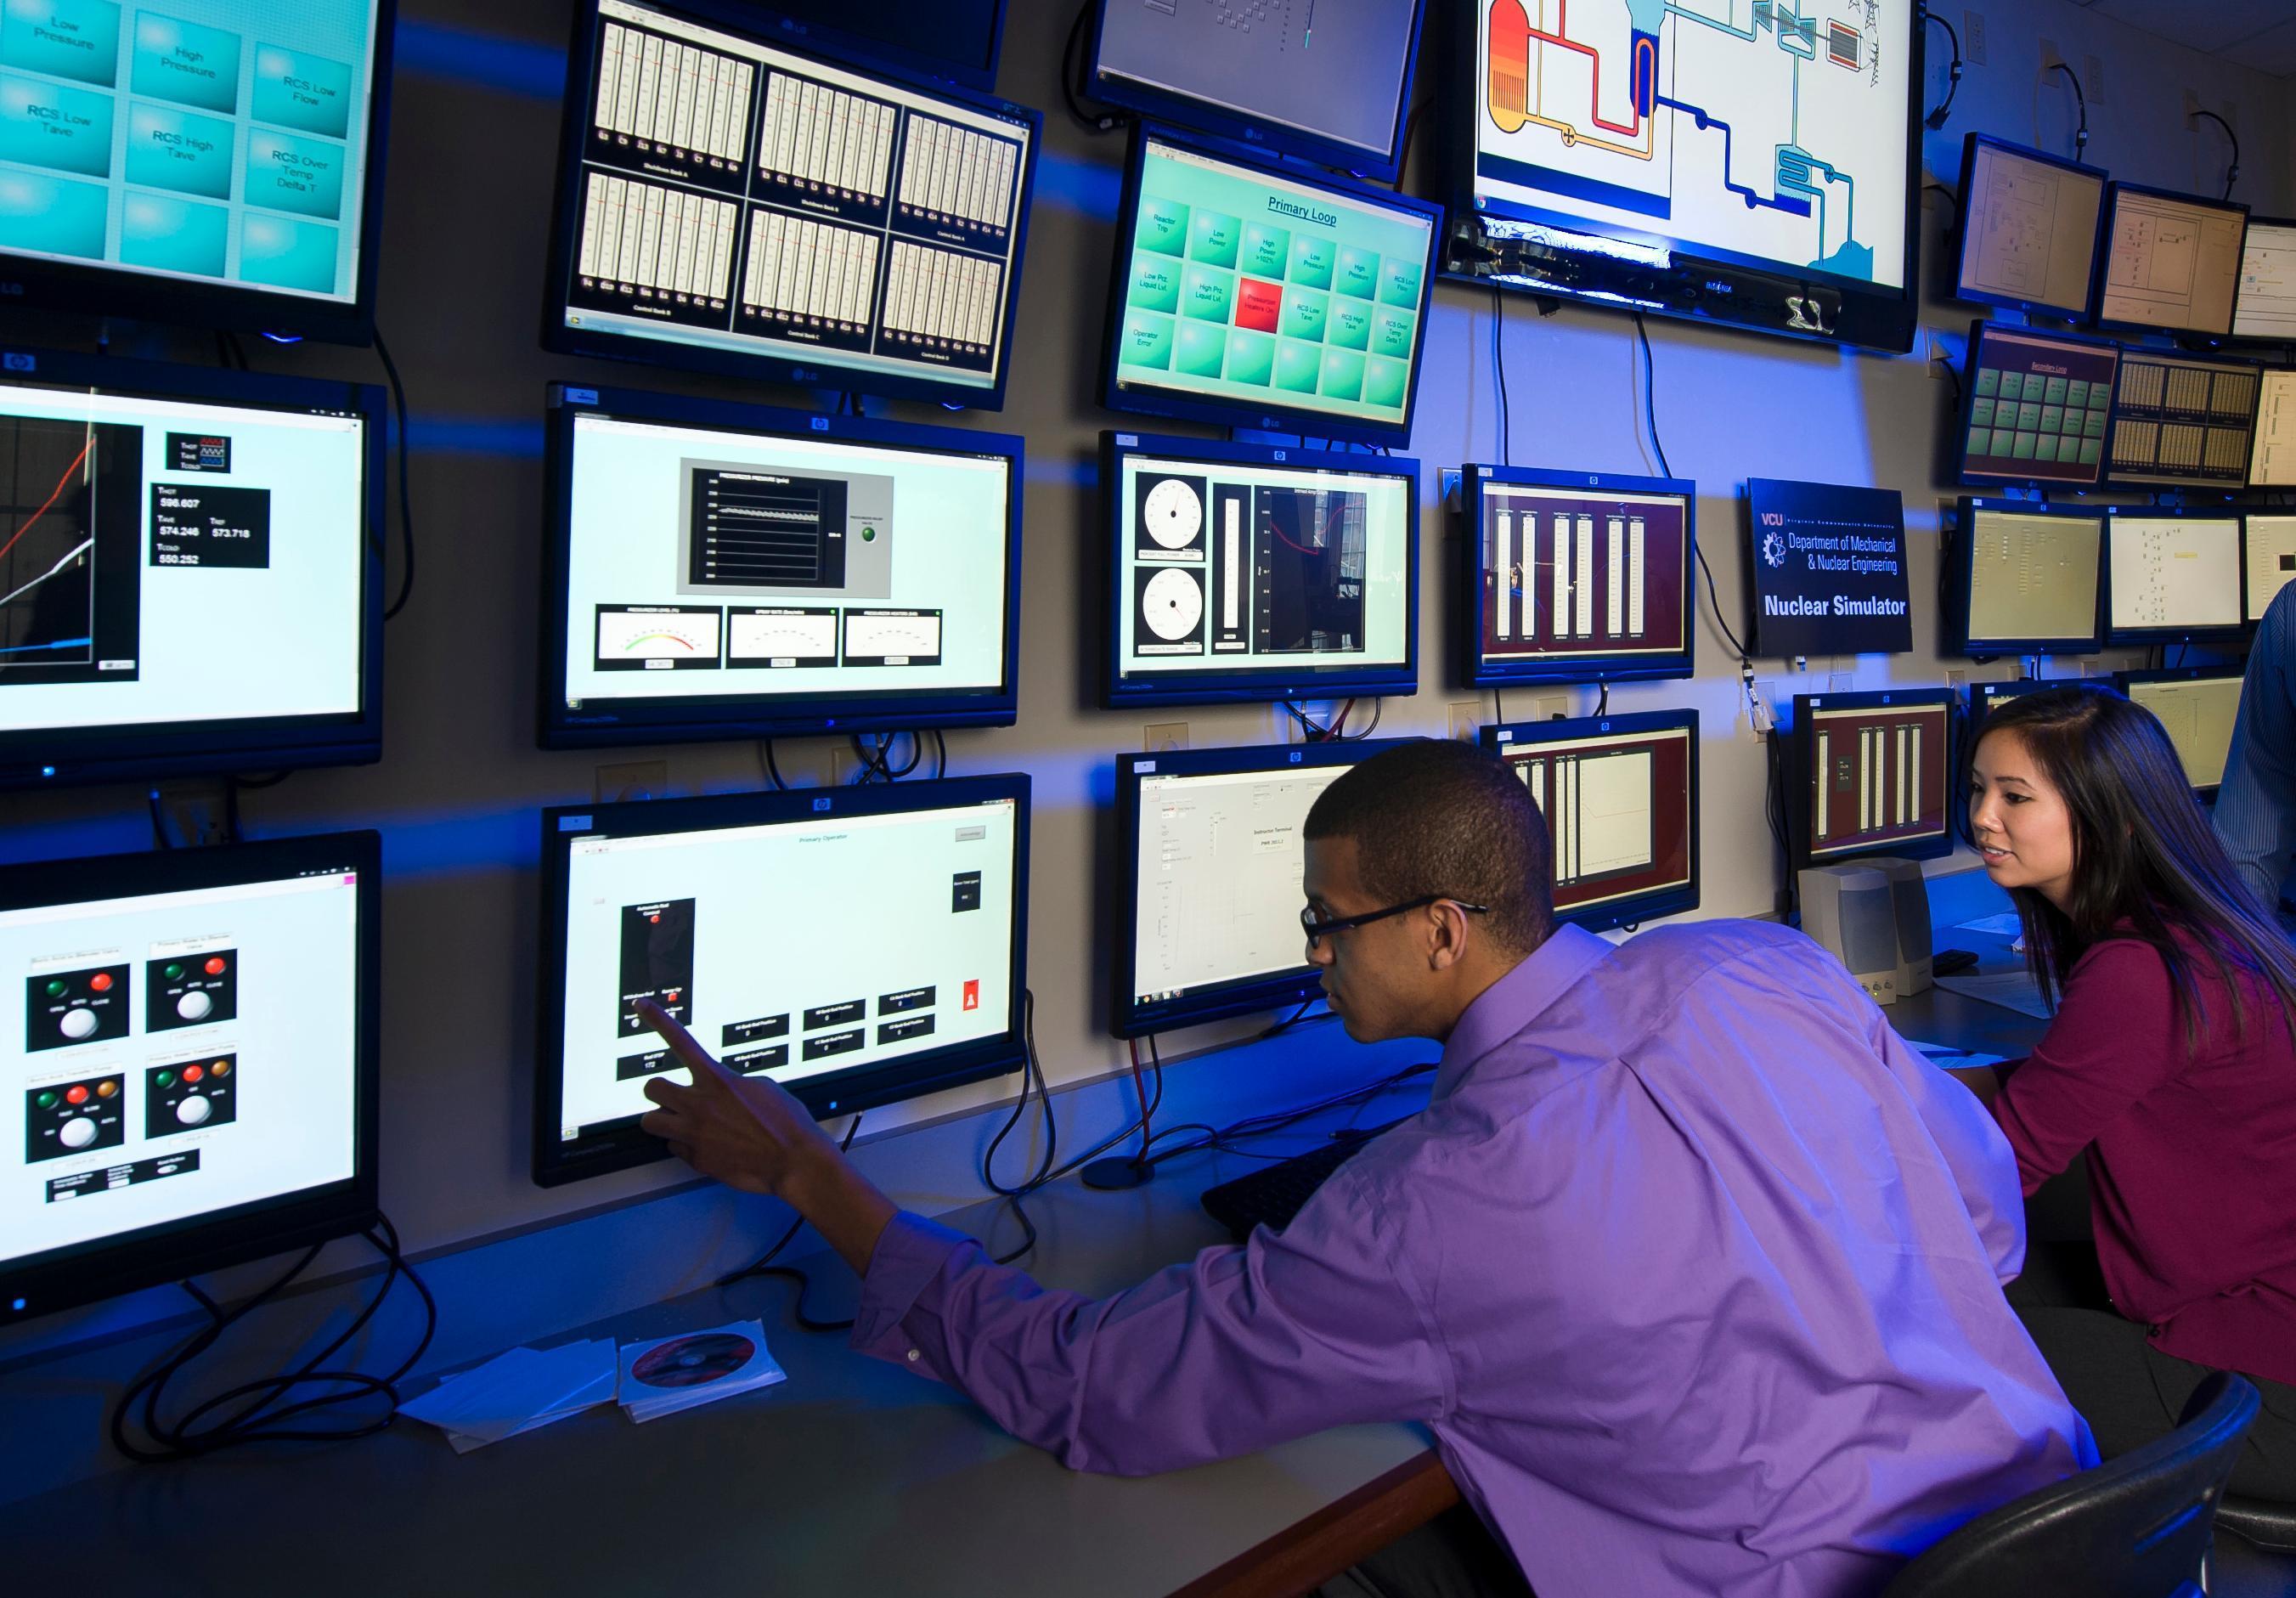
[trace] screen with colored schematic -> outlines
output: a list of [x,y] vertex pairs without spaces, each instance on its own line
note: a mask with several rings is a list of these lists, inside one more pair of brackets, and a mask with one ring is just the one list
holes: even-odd
[[1526,473],[1546,480],[1515,482],[1507,468],[1470,468],[1471,512],[1476,525],[1474,589],[1479,602],[1468,677],[1474,684],[1516,680],[1690,676],[1693,652],[1690,631],[1693,496],[1690,486],[1655,479],[1605,479],[1587,474]]
[[0,910],[0,1274],[53,1253],[119,1241],[145,1231],[344,1182],[353,1177],[357,1151],[358,876],[339,869],[217,887]]
[[1166,402],[1251,413],[1283,413],[1397,432],[1406,430],[1423,339],[1439,212],[1429,207],[1264,168],[1144,133],[1118,282],[1109,401],[1122,408],[1167,409]]
[[1980,324],[1973,327],[1966,362],[1959,477],[1970,483],[2034,483],[2090,488],[2101,481],[2121,352],[2111,342]]

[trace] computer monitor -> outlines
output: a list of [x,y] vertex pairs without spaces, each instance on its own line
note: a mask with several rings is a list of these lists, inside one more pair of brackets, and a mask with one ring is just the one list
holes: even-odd
[[1914,0],[1882,0],[1828,14],[1786,5],[1545,4],[1527,0],[1492,0],[1460,10],[1449,72],[1430,111],[1431,132],[1449,143],[1451,225],[1444,272],[1538,294],[1899,351],[1911,348],[1916,317],[1923,23]]
[[1970,684],[1970,709],[1972,734],[1982,734],[1984,718],[2005,703],[2037,692],[2068,687],[2112,687],[2116,685],[2111,677],[2086,678],[2070,677],[2052,679],[2026,678],[2013,681],[1974,683]]
[[2051,507],[2033,502],[1962,499],[1947,558],[1946,652],[1974,656],[2094,652],[2099,646],[2100,553],[2104,517],[2102,510]]
[[1021,1069],[1024,1053],[1029,778],[1013,775],[558,807],[542,813],[543,914],[534,1181],[546,1187],[662,1158],[668,1150],[639,1128],[646,1078],[683,1069],[635,1009],[650,997],[739,1075],[763,1075],[786,1087],[817,1117],[848,1114]]
[[1952,850],[1949,810],[1954,781],[1952,714],[1958,695],[1951,689],[1910,689],[1793,697],[1792,771],[1789,778],[1790,865],[1794,870],[1874,855],[1919,859],[1942,856]]
[[1431,296],[1441,208],[1398,193],[1318,176],[1143,125],[1135,134],[1119,217],[1105,339],[1103,399],[1111,408],[1333,438],[1398,441],[1409,431]]
[[2237,490],[2249,479],[2261,386],[2259,365],[2239,357],[2187,356],[2130,348],[2123,349],[2115,389],[2106,477],[2113,483],[2188,486]]
[[1013,436],[799,413],[626,390],[577,389],[554,389],[547,430],[550,533],[545,544],[540,742],[550,748],[1012,723],[1017,693],[1021,439]]
[[1699,904],[1699,721],[1693,709],[1484,726],[1479,733],[1480,746],[1497,758],[1526,785],[1546,823],[1550,843],[1553,900],[1558,920],[1600,931],[1695,909]]
[[2087,314],[2094,273],[2098,226],[2107,176],[2103,171],[1974,131],[1965,137],[1960,184],[1960,239],[1955,294],[1962,299],[2078,318]]
[[1538,471],[1471,463],[1464,469],[1461,489],[1466,535],[1457,541],[1461,554],[1459,635],[1463,681],[1477,686],[1540,681],[1618,681],[1690,676],[1694,670],[1693,637],[1695,484],[1686,480]]
[[1191,5],[1099,0],[1086,87],[1094,98],[1309,161],[1386,182],[1395,176],[1416,61],[1424,0],[1375,0],[1351,5]]
[[249,0],[182,0],[159,11],[100,1],[30,0],[7,8],[0,58],[8,67],[0,155],[0,271],[13,310],[67,310],[365,343],[372,338],[396,0],[332,0],[291,7]]
[[0,379],[0,480],[6,483],[0,529],[0,787],[143,778],[195,772],[265,770],[370,761],[380,756],[383,399],[375,387],[93,356],[10,349]]
[[1964,373],[1957,472],[1960,481],[1974,485],[2033,484],[2074,488],[2094,488],[2101,480],[2116,375],[2123,357],[2119,347],[2106,340],[1979,322],[1972,326]]
[[1109,432],[1102,434],[1101,481],[1107,515],[1109,643],[1105,700],[1110,706],[1413,694],[1416,692],[1418,463],[1406,458]]
[[2110,329],[2157,330],[2222,337],[2230,334],[2240,278],[2248,208],[2237,202],[2208,199],[2115,181],[2107,186],[2102,252],[2093,299],[2095,324]]
[[2236,722],[2244,676],[2238,668],[2209,667],[2117,673],[2113,680],[2128,700],[2156,716],[2167,732],[2194,790],[2202,795],[2213,794],[2221,783]]
[[2234,338],[2282,343],[2296,342],[2296,220],[2267,219],[2250,217],[2245,235],[2233,326]]
[[359,1232],[376,1218],[379,837],[370,831],[209,848],[45,862],[0,868],[0,993],[12,1003],[0,1020],[0,1143],[23,1161],[0,1197],[0,1323],[40,1315]]
[[2263,368],[2259,373],[2259,397],[2247,478],[2250,488],[2296,488],[2296,372],[2284,368]]
[[1002,403],[1040,121],[1037,112],[953,88],[925,89],[783,48],[771,23],[700,0],[670,10],[626,0],[582,0],[570,47],[544,341],[555,349],[821,387],[998,409]]
[[1119,867],[1111,1029],[1119,1037],[1137,1037],[1249,1012],[1303,1004],[1322,992],[1318,969],[1308,960],[1300,923],[1304,854],[1300,830],[1316,799],[1349,767],[1404,741],[1382,740],[1119,755],[1115,770]]
[[2236,632],[2243,624],[2243,527],[2237,512],[2188,512],[2168,507],[2113,507],[2108,512],[2104,541],[2105,638],[2109,644],[2177,643]]
[[2243,582],[2245,619],[2251,623],[2259,621],[2282,588],[2296,578],[2296,515],[2250,512],[2243,516],[2244,536]]
[[857,5],[847,0],[774,0],[770,6],[756,8],[776,21],[775,36],[792,44],[895,70],[912,78],[939,79],[985,93],[994,89],[1005,18],[1005,0],[873,0]]

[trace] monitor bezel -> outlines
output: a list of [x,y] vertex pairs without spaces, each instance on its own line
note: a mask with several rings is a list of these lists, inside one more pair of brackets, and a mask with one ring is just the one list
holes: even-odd
[[[2296,218],[2257,216],[2251,213],[2243,230],[2243,264],[2244,268],[2246,245],[2250,231],[2259,225],[2296,231]],[[2250,334],[2243,335],[2235,331],[2225,336],[2226,342],[2250,347],[2282,348],[2290,343],[2289,340],[2270,338]],[[2236,284],[2232,321],[2236,331],[2240,319],[2242,295],[2240,287]]]
[[[1961,695],[1956,688],[1911,688],[1794,695],[1785,810],[1788,820],[1788,870],[1793,872],[1864,858],[1882,856],[1923,860],[1946,857],[1955,852],[1956,774],[1953,766],[1960,742],[1956,717],[1961,711]],[[1945,714],[1945,774],[1943,824],[1938,837],[1894,840],[1813,856],[1808,848],[1812,822],[1809,779],[1814,753],[1814,730],[1810,711],[1816,708],[1886,709],[1897,705],[1942,709]]]
[[986,388],[923,376],[864,371],[827,357],[809,361],[767,349],[727,349],[565,324],[567,286],[571,280],[581,217],[583,161],[598,0],[577,0],[568,51],[548,248],[548,273],[540,310],[542,346],[554,353],[730,376],[849,394],[937,401],[955,408],[1001,412],[1009,379],[1035,176],[1045,135],[1041,111],[947,83],[925,83],[881,64],[793,45],[774,35],[758,12],[736,12],[713,0],[632,0],[643,5],[833,70],[882,79],[890,90],[963,107],[976,113],[1021,124],[1029,129],[1028,152],[1021,167],[993,385]]
[[1136,1038],[1247,1013],[1308,1004],[1323,994],[1319,969],[1304,960],[1300,966],[1172,999],[1144,1003],[1136,999],[1139,955],[1137,933],[1142,779],[1150,775],[1226,775],[1357,764],[1412,739],[1339,740],[1293,745],[1260,745],[1117,755],[1115,767],[1115,792],[1117,861],[1111,1020],[1111,1032],[1118,1038]]
[[[2239,666],[2200,665],[2157,669],[2132,669],[2112,673],[2109,684],[2132,703],[2136,702],[2131,688],[2147,684],[2200,681],[2227,681],[2239,684],[2244,678],[2244,668]],[[2192,791],[2201,799],[2213,798],[2222,784],[2192,784]]]
[[265,333],[292,342],[301,339],[361,347],[373,343],[385,166],[394,76],[397,0],[377,0],[370,55],[365,173],[362,186],[357,266],[351,299],[340,302],[254,286],[156,275],[103,261],[75,263],[0,253],[0,291],[13,309],[36,313],[70,311],[183,326]]
[[[2079,321],[2087,318],[2093,305],[2096,256],[2105,215],[2104,191],[2112,180],[2106,170],[1982,132],[1972,131],[1965,135],[1956,205],[1956,229],[1952,242],[1953,298],[1964,302],[2013,308]],[[2096,180],[2099,185],[2097,220],[2089,238],[2091,262],[2082,276],[2086,291],[2081,304],[2069,306],[2041,299],[1988,293],[1968,286],[1961,276],[1968,242],[1969,214],[1974,164],[1980,147]]]
[[[2030,488],[2072,492],[2093,491],[2106,483],[2114,422],[2117,418],[2120,365],[2128,352],[2120,341],[2091,334],[2056,329],[2011,325],[1981,318],[1972,321],[1960,374],[1962,390],[1956,408],[1956,432],[1953,442],[1955,482],[1966,486],[1983,488]],[[2114,365],[2106,432],[2094,479],[2083,481],[1972,471],[1969,463],[1969,435],[1976,398],[1975,371],[1982,341],[1994,335],[2060,340],[2113,351]]]
[[[2258,357],[2216,349],[2200,350],[2124,347],[2115,375],[2106,451],[2102,463],[2103,486],[2147,490],[2163,488],[2180,488],[2228,495],[2245,492],[2254,455],[2256,426],[2260,411],[2265,364]],[[2179,475],[2166,471],[2136,474],[2117,473],[2112,465],[2112,435],[2117,434],[2121,417],[2121,374],[2131,360],[2167,360],[2249,368],[2256,374],[2254,402],[2246,414],[2250,441],[2238,481]]]
[[[2118,179],[2110,181],[2100,216],[2099,244],[2093,269],[2088,325],[2101,330],[2165,336],[2226,340],[2237,315],[2239,260],[2243,259],[2250,208],[2245,202],[2209,197]],[[2234,291],[2225,328],[2220,330],[2105,318],[2103,286],[2108,279],[2120,197],[2126,193],[2173,201],[2209,209],[2238,213],[2242,234],[2237,248]]]
[[[1580,910],[1554,909],[1554,920],[1597,932],[1637,926],[1648,920],[1694,911],[1700,907],[1702,874],[1701,743],[1699,712],[1693,709],[1484,725],[1478,730],[1478,747],[1504,762],[1512,750],[1549,743],[1589,738],[1628,737],[1648,732],[1687,732],[1686,780],[1688,794],[1689,880],[1686,885],[1653,889]],[[1548,839],[1552,878],[1552,833]]]
[[[1428,318],[1443,244],[1442,207],[1402,193],[1373,187],[1334,176],[1290,169],[1267,156],[1201,135],[1142,121],[1133,128],[1120,193],[1101,351],[1101,404],[1112,411],[1364,443],[1398,444],[1408,438],[1415,412],[1417,389],[1427,361]],[[1271,179],[1328,192],[1374,208],[1419,215],[1430,223],[1429,245],[1415,314],[1414,347],[1406,379],[1406,404],[1399,420],[1390,422],[1280,404],[1271,385],[1269,403],[1264,405],[1159,387],[1120,386],[1119,365],[1126,294],[1135,250],[1146,154],[1152,140]]]
[[[2106,646],[2178,643],[2221,643],[2240,639],[2252,629],[2245,619],[2247,593],[2245,512],[2237,509],[2191,509],[2165,504],[2106,506],[2106,532],[2100,547],[2099,619]],[[2232,524],[2238,567],[2236,605],[2241,619],[2226,626],[2212,627],[2116,628],[2112,626],[2112,544],[2114,526],[2124,518],[2144,520],[2161,519],[2226,522]]]
[[[1462,684],[1477,688],[1539,683],[1620,682],[1681,679],[1694,676],[1696,652],[1694,572],[1697,553],[1697,485],[1690,479],[1554,471],[1470,463],[1461,468],[1461,526],[1453,619],[1458,643],[1457,663]],[[1480,648],[1487,608],[1484,594],[1480,507],[1485,491],[1494,485],[1556,489],[1595,495],[1616,493],[1679,498],[1684,504],[1685,545],[1680,588],[1685,643],[1680,650],[1559,659],[1488,660]]]
[[[1302,699],[1411,697],[1418,692],[1419,529],[1419,462],[1409,457],[1216,441],[1110,430],[1100,434],[1102,586],[1105,638],[1102,703],[1109,710],[1144,706],[1296,701]],[[1121,546],[1121,462],[1131,455],[1151,455],[1201,462],[1400,478],[1406,483],[1404,660],[1394,664],[1309,668],[1280,673],[1272,668],[1238,672],[1190,671],[1148,682],[1126,682],[1119,618],[1130,604]]]
[[117,1239],[75,1245],[0,1266],[0,1324],[20,1321],[359,1233],[373,1226],[379,1218],[381,840],[377,832],[364,830],[184,849],[35,862],[0,867],[0,910],[89,902],[283,880],[340,868],[357,872],[352,1175],[332,1183],[137,1229]]
[[[1152,119],[1193,128],[1216,137],[1374,181],[1392,184],[1398,176],[1398,161],[1413,99],[1415,78],[1428,20],[1429,0],[1412,0],[1414,12],[1389,141],[1383,151],[1375,151],[1270,120],[1250,117],[1194,96],[1160,89],[1106,72],[1102,59],[1109,0],[1097,0],[1092,13],[1090,38],[1084,61],[1084,92],[1091,98]],[[1435,265],[1431,250],[1428,271],[1431,275]]]
[[[1012,725],[1016,720],[1019,672],[1021,534],[1025,440],[1018,435],[832,415],[655,392],[554,383],[549,387],[545,415],[545,522],[542,569],[537,743],[545,749],[575,749],[941,728]],[[783,694],[784,707],[750,699],[752,713],[742,715],[736,705],[679,698],[632,702],[603,717],[567,709],[564,690],[570,638],[562,622],[569,602],[573,507],[573,456],[576,418],[586,414],[675,427],[753,433],[1003,458],[1009,481],[1004,534],[1007,563],[1001,690],[964,692],[885,690],[873,694]]]
[[[2103,529],[2107,508],[1964,496],[1956,501],[1955,533],[1945,553],[1945,602],[1939,611],[1945,634],[1941,653],[1972,658],[2013,655],[2094,655],[2103,645]],[[1969,632],[1972,603],[1974,516],[1985,512],[2094,521],[2100,525],[2097,603],[2092,607],[2090,632],[2075,639],[1975,638]]]
[[1009,773],[897,783],[551,807],[540,811],[540,938],[531,1177],[536,1186],[549,1188],[671,1158],[668,1145],[642,1130],[635,1115],[573,1140],[561,1140],[570,845],[576,839],[604,833],[627,838],[814,822],[816,818],[907,814],[1005,800],[1014,801],[1013,930],[1009,970],[1012,1010],[1006,1032],[987,1039],[921,1051],[882,1064],[822,1074],[787,1084],[784,1089],[818,1119],[862,1111],[1025,1069],[1027,1059],[1026,994],[1031,779],[1026,774]]
[[48,729],[0,729],[0,790],[92,784],[217,773],[286,770],[374,763],[381,754],[386,397],[375,385],[11,347],[0,355],[0,380],[165,400],[296,411],[352,411],[364,422],[363,458],[366,480],[357,537],[363,553],[358,603],[360,692],[357,710],[327,715],[243,717],[185,727],[158,721]]

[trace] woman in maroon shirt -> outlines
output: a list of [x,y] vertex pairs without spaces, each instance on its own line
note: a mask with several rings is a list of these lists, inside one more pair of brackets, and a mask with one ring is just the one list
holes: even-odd
[[2088,1150],[2095,1256],[2085,1270],[2034,1272],[2010,1291],[2029,1328],[2109,1458],[2172,1428],[2184,1399],[2210,1368],[2241,1371],[2259,1381],[2265,1405],[2233,1483],[2235,1491],[2296,1503],[2296,950],[2236,873],[2196,803],[2168,735],[2153,716],[2107,690],[2065,687],[2011,700],[1984,722],[1972,760],[1969,816],[1988,876],[2010,892],[2023,925],[2028,958],[2045,995],[2062,990],[2055,1019],[2037,1050],[1999,1078],[1972,1073],[2015,1152],[2027,1195]]

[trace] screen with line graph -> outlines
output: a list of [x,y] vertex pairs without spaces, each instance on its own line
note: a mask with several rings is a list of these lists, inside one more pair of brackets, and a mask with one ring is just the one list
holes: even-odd
[[1464,205],[1504,247],[1483,275],[1673,313],[1770,326],[1778,331],[1896,345],[1898,327],[1867,321],[1856,306],[1903,307],[1910,338],[1912,234],[1911,91],[1921,48],[1911,0],[1477,0],[1472,94],[1460,96],[1455,115],[1472,116],[1472,138],[1462,142]]
[[558,525],[552,590],[562,624],[545,627],[544,741],[558,745],[1009,723],[1013,716],[1019,438],[621,392],[562,389],[553,410],[551,479]]
[[[316,729],[331,723],[362,742],[366,712],[372,390],[78,357],[10,354],[11,372],[29,375],[0,384],[0,783],[240,766],[277,740],[328,742]],[[205,388],[216,397],[199,399],[144,390],[138,380]],[[100,389],[70,381],[93,368],[105,378]]]

